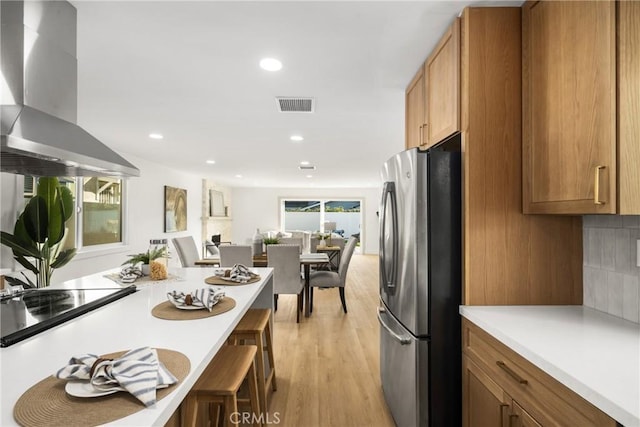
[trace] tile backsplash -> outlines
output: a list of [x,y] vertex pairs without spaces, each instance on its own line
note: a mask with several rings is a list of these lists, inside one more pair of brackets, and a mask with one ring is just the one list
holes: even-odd
[[640,267],[636,266],[637,248],[636,240],[640,238],[640,216],[594,215],[583,216],[583,305],[588,306],[640,324]]

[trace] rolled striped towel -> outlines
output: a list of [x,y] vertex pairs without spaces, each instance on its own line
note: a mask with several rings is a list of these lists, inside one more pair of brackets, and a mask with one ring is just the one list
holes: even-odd
[[235,282],[245,283],[249,280],[257,276],[257,274],[253,273],[249,268],[242,264],[235,264],[231,270],[228,279]]
[[71,358],[68,365],[57,371],[55,375],[58,379],[73,380],[89,380],[96,390],[105,391],[119,388],[132,394],[146,406],[150,406],[156,403],[156,389],[166,387],[177,382],[177,378],[158,360],[157,350],[147,347],[142,347],[130,351],[119,358],[113,359],[104,359],[92,354],[87,354]]
[[197,289],[188,294],[181,292],[175,290],[167,294],[168,300],[178,307],[191,306],[207,308],[210,312],[215,304],[216,304],[225,297],[225,292],[220,289],[216,289],[212,287]]

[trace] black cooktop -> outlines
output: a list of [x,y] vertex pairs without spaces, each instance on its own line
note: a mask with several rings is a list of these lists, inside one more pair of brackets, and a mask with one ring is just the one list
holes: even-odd
[[17,294],[0,296],[0,347],[7,347],[43,331],[128,295],[136,291],[136,287],[133,285],[125,288],[53,289],[32,289],[23,291]]

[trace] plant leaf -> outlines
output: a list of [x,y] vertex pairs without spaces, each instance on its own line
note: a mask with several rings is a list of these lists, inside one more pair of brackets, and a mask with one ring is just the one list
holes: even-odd
[[51,216],[51,211],[53,206],[55,206],[54,201],[59,197],[58,192],[59,180],[55,177],[39,177],[37,184],[37,192],[36,194],[44,199],[48,210],[47,214]]
[[37,275],[38,274],[38,270],[36,266],[35,266],[27,260],[24,256],[20,255],[17,255],[13,257],[16,261],[24,267],[31,271],[35,274]]
[[5,280],[12,286],[17,286],[19,285],[24,287],[22,288],[28,288],[33,287],[28,283],[18,278],[9,276],[4,276]]
[[26,243],[22,240],[15,236],[5,232],[0,232],[0,242],[4,245],[12,249],[14,256],[30,256],[41,260],[41,255],[36,246],[30,242]]
[[75,256],[76,252],[76,248],[72,248],[60,252],[56,258],[50,266],[52,268],[59,268],[65,265]]
[[48,221],[47,208],[45,199],[39,196],[34,196],[28,202],[22,215],[26,231],[30,239],[38,243],[44,243],[48,234]]
[[64,206],[60,197],[56,197],[53,201],[53,206],[49,206],[48,241],[48,246],[52,247],[60,242],[64,236],[65,231],[64,214]]
[[73,214],[74,210],[74,206],[73,195],[70,189],[67,186],[61,185],[58,188],[61,201],[62,201],[64,222],[70,219]]
[[28,283],[29,283],[29,287],[33,288],[37,288],[37,285],[32,282],[24,273],[25,272],[21,272],[21,273]]

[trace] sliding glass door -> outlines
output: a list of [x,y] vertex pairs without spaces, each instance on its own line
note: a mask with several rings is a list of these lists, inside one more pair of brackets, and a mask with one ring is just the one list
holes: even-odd
[[307,231],[313,233],[326,233],[331,232],[341,235],[345,240],[354,235],[360,240],[361,225],[362,221],[361,210],[362,200],[316,199],[312,200],[292,199],[281,199],[281,229],[287,231]]

